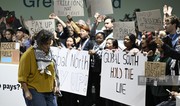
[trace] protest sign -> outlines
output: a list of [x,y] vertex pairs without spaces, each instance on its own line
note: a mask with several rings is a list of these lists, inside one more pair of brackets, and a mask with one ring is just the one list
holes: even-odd
[[145,86],[139,86],[138,83],[138,76],[140,75],[144,75],[144,64],[147,59],[143,54],[139,53],[136,55],[128,54],[124,52],[120,51],[114,51],[116,52],[109,51],[105,50],[107,51],[103,51],[102,60],[102,66],[101,79],[101,83],[100,96],[105,98],[109,99],[122,103],[132,106],[145,106]]
[[116,39],[120,40],[124,40],[124,36],[128,34],[129,33],[135,34],[136,36],[135,29],[135,22],[133,21],[129,22],[114,22],[113,25],[113,37]]
[[92,16],[95,16],[93,15],[97,12],[100,14],[105,15],[109,14],[113,14],[113,12],[112,1],[110,0],[92,0],[91,3],[91,5],[89,7],[91,8],[91,12],[90,10]]
[[15,42],[1,42],[1,46],[0,51],[1,57],[0,55],[1,59],[1,63],[5,63],[16,64],[20,63],[19,62],[20,55],[20,51],[19,47],[20,49],[20,44]]
[[53,56],[57,63],[57,67],[59,71],[60,83],[60,89],[63,91],[69,92],[81,95],[86,96],[87,90],[88,79],[89,73],[89,56],[88,51],[86,51],[70,50],[65,48],[59,49],[60,48],[51,47],[52,53]]
[[[21,87],[19,82],[18,84],[18,65],[16,64],[0,64],[1,69],[0,70],[1,74],[0,75],[0,95],[1,93],[0,100],[0,106],[26,106],[23,96],[23,93]],[[18,101],[17,99],[18,97]]]
[[165,76],[166,68],[166,63],[164,62],[145,62],[145,76],[148,77],[156,77]]
[[28,27],[29,31],[30,31],[30,35],[33,36],[39,32],[40,30],[44,29],[49,31],[53,33],[55,30],[55,20],[53,19],[46,19],[44,20],[29,20],[25,22],[27,27]]
[[56,16],[68,16],[66,15],[75,16],[84,16],[84,5],[83,0],[54,0],[54,13],[58,15]]
[[160,13],[160,9],[158,9],[156,10],[144,11],[140,12],[136,12],[137,18],[138,27],[139,31],[143,32],[144,31],[152,31],[154,32],[155,30],[159,30],[163,28],[161,15]]

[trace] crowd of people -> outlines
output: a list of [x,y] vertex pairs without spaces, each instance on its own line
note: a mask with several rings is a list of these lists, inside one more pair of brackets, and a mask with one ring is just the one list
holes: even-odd
[[[180,25],[179,22],[179,18],[171,13],[172,11],[172,7],[166,5],[163,7],[164,19],[164,29],[154,31],[152,32],[145,31],[141,32],[136,30],[136,34],[129,33],[124,36],[124,47],[122,47],[118,44],[118,40],[113,38],[113,22],[115,22],[114,18],[109,16],[105,16],[98,13],[94,14],[94,21],[92,25],[87,23],[83,20],[74,21],[72,16],[67,15],[67,21],[64,21],[59,17],[56,14],[52,13],[49,16],[50,19],[55,19],[57,23],[56,24],[56,31],[53,33],[46,30],[42,30],[35,35],[31,35],[24,24],[16,28],[12,28],[16,25],[10,26],[13,24],[8,24],[5,15],[0,16],[0,26],[5,25],[5,29],[1,29],[0,40],[2,42],[20,42],[21,59],[19,65],[18,81],[22,84],[23,92],[24,96],[27,106],[95,106],[127,106],[124,104],[120,103],[100,97],[101,67],[102,51],[105,50],[121,50],[125,52],[131,52],[135,54],[140,52],[147,56],[147,61],[158,62],[162,62],[166,63],[165,74],[172,76],[179,75],[179,66],[180,54],[179,50],[180,44],[180,39],[178,31]],[[90,64],[88,84],[87,92],[87,96],[81,96],[76,94],[60,91],[59,84],[59,76],[56,74],[58,70],[56,67],[56,63],[53,59],[50,52],[50,46],[53,46],[61,48],[74,49],[88,51],[90,58]],[[169,95],[173,98],[178,95],[179,88],[176,86],[146,85],[146,102],[145,106],[155,106],[159,104],[159,106],[169,100]],[[99,30],[97,29],[100,23],[104,23],[103,29]],[[168,89],[172,92],[167,92],[166,89]],[[53,95],[54,93],[58,95]]]

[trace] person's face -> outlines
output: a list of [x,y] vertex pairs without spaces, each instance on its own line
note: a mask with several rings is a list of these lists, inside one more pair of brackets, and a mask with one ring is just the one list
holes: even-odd
[[70,26],[69,30],[69,34],[71,37],[74,33],[74,31]]
[[5,34],[5,36],[7,40],[11,40],[12,38],[12,36],[10,32],[8,31],[6,31]]
[[47,42],[40,45],[39,44],[40,49],[44,51],[46,53],[48,53],[52,42],[52,40],[48,40]]
[[106,19],[104,23],[104,25],[106,29],[106,30],[110,30],[113,29],[113,22],[112,24],[111,19]]
[[86,30],[82,29],[80,31],[80,37],[83,38],[87,38],[88,36],[88,32]]
[[13,36],[12,37],[12,41],[15,42],[16,42],[17,39],[15,35]]
[[70,37],[66,40],[66,47],[68,48],[72,48],[72,47],[74,43],[73,39]]
[[63,30],[63,26],[60,24],[57,25],[57,30],[58,32],[62,32]]
[[164,26],[164,27],[166,31],[166,32],[170,33],[175,30],[175,24],[171,24],[170,21],[165,21]]
[[113,43],[111,39],[107,39],[109,40],[106,40],[106,49],[112,50],[113,48]]
[[124,46],[128,48],[132,46],[129,36],[125,36],[124,41]]
[[16,35],[18,40],[20,40],[24,37],[24,33],[21,31],[17,31]]
[[29,39],[30,38],[29,35],[24,33],[24,39]]
[[97,34],[95,38],[97,43],[97,44],[101,44],[104,40],[103,35],[99,33],[100,34]]
[[141,43],[142,48],[147,46],[146,37],[147,36],[143,35],[142,34]]

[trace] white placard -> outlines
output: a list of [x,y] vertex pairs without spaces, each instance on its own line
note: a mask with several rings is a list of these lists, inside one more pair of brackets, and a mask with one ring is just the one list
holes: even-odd
[[180,106],[180,96],[176,96],[176,106]]
[[100,14],[105,15],[109,14],[113,14],[113,12],[112,1],[110,0],[92,0],[91,3],[91,7],[90,5],[91,9],[91,13],[93,17],[95,13],[98,12]]
[[18,82],[18,65],[8,64],[0,64],[0,74],[1,72],[0,77],[0,106],[26,106],[25,101],[23,97],[22,89],[21,88],[19,83]]
[[43,20],[29,20],[25,22],[27,27],[28,27],[29,30],[31,35],[33,36],[33,35],[38,33],[40,30],[44,29],[48,30],[53,33],[55,30],[55,20],[53,19],[45,19]]
[[83,0],[54,0],[54,13],[58,15],[59,16],[65,16],[69,15],[74,16],[84,16],[84,5]]
[[114,22],[113,25],[113,37],[116,39],[120,40],[124,40],[124,36],[128,34],[129,33],[135,34],[136,36],[135,29],[135,22],[133,21],[129,22]]
[[155,10],[145,11],[140,12],[136,12],[137,18],[138,27],[139,31],[152,31],[154,32],[155,30],[159,30],[163,28],[162,24],[162,20],[160,12],[160,9]]
[[136,55],[127,54],[121,51],[114,51],[116,52],[108,51],[103,51],[102,60],[102,64],[101,81],[100,96],[105,98],[109,99],[122,103],[132,106],[145,106],[145,86],[139,86],[138,83],[138,76],[141,75],[141,76],[144,75],[144,64],[147,58],[140,53],[139,53]]
[[51,49],[54,57],[57,63],[59,72],[60,80],[60,89],[63,91],[69,92],[81,95],[86,96],[87,90],[88,79],[89,73],[89,61],[90,57],[88,53],[88,51],[71,50],[64,48],[60,49],[55,47],[52,47]]

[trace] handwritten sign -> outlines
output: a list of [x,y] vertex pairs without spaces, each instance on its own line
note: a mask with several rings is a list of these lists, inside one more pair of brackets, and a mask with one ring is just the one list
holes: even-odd
[[166,63],[164,62],[145,62],[145,76],[148,77],[156,77],[165,76],[166,67]]
[[29,30],[31,35],[33,36],[33,35],[37,34],[40,30],[45,29],[51,31],[49,32],[54,32],[55,30],[55,20],[53,19],[47,19],[43,20],[30,20],[25,22],[27,27],[28,27]]
[[153,31],[158,30],[163,28],[162,25],[162,20],[160,12],[160,9],[155,10],[145,11],[140,12],[136,12],[137,18],[137,20],[139,31]]
[[114,38],[119,40],[123,40],[125,35],[127,35],[129,33],[136,34],[135,31],[135,22],[133,21],[131,22],[114,22],[113,25],[113,36]]
[[59,16],[65,16],[69,15],[74,16],[84,16],[84,5],[83,0],[54,0],[54,10],[55,14],[57,14]]
[[138,55],[127,54],[121,51],[114,51],[116,52],[108,51],[103,51],[102,60],[102,66],[101,79],[101,83],[100,96],[105,98],[109,99],[122,103],[132,106],[145,106],[145,86],[138,86],[138,76],[140,75],[144,75],[144,66],[143,66],[147,58],[140,53],[136,54]]
[[19,43],[11,42],[3,42],[2,44],[1,42],[1,47],[0,51],[1,55],[1,63],[4,63],[17,64],[19,63],[20,54],[19,47],[20,49],[20,44]]
[[57,63],[58,71],[59,69],[60,83],[60,89],[63,91],[69,92],[81,95],[86,96],[87,90],[88,79],[89,73],[89,56],[88,51],[87,51],[69,50],[65,48],[60,49],[58,48],[52,47],[51,49],[54,57]]

